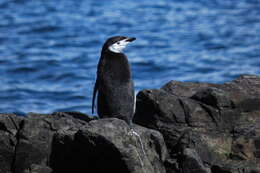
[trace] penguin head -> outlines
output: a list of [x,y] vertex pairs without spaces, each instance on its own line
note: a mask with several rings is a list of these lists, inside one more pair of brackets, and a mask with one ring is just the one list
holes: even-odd
[[122,53],[124,48],[128,45],[127,44],[135,40],[137,38],[131,37],[119,36],[116,36],[112,37],[108,39],[107,40],[103,46],[102,51],[102,52],[107,51],[109,51],[115,53]]

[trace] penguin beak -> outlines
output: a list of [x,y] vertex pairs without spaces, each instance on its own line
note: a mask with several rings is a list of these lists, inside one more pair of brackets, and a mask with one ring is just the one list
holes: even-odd
[[131,37],[126,39],[127,42],[131,42],[137,39],[135,37]]

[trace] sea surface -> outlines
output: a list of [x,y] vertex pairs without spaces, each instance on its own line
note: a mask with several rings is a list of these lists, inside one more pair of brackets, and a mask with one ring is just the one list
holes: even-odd
[[116,35],[124,35],[138,38],[125,51],[130,61],[135,85],[136,92],[144,89],[159,88],[170,80],[222,83],[232,80],[242,74],[251,74],[260,75],[260,0],[0,0],[0,112],[15,112],[26,113],[30,112],[49,113],[56,111],[79,111],[90,114],[91,108],[92,89],[95,81],[96,69],[102,45],[108,37]]

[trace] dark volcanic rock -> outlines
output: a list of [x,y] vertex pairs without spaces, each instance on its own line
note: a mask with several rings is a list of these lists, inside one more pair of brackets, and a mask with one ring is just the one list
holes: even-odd
[[234,107],[232,102],[229,97],[229,93],[224,91],[221,89],[216,88],[212,87],[208,87],[210,88],[203,89],[194,94],[191,98],[195,100],[199,101],[203,103],[211,106],[215,108],[219,109],[226,108],[224,107],[230,108]]
[[[81,128],[78,132],[69,134],[69,133],[64,134],[64,132],[58,132],[53,141],[54,146],[52,155],[53,161],[53,167],[55,172],[84,172],[84,171],[96,173],[108,172],[141,173],[165,173],[164,162],[166,160],[167,152],[162,135],[156,131],[147,129],[139,126],[135,126],[135,130],[140,136],[140,138],[130,133],[130,129],[124,121],[112,118],[110,119],[105,119],[92,121]],[[74,160],[65,161],[70,158]]]
[[0,116],[0,173],[7,173],[12,171],[13,165],[15,161],[15,153],[17,141],[17,137],[16,134],[18,133],[19,129],[19,125],[21,121],[21,118],[16,116],[12,114],[6,114]]
[[182,171],[183,169],[183,173],[209,173],[211,172],[209,168],[205,168],[196,150],[188,148],[185,148],[182,154],[182,158],[180,162],[182,163],[181,166]]
[[137,134],[134,135],[127,124],[123,121],[118,119],[104,119],[98,120],[95,118],[91,118],[83,114],[70,112],[71,113],[37,114],[31,113],[24,117],[20,117],[12,114],[0,114],[0,173],[65,173],[78,172],[101,173],[105,172],[158,173],[165,173],[164,163],[168,153],[162,135],[157,131],[149,129],[136,125],[134,128]]
[[28,168],[30,169],[27,169],[23,172],[26,173],[52,173],[52,169],[46,166],[39,165],[33,164]]
[[171,94],[175,95],[179,97],[191,97],[197,93],[203,90],[206,90],[210,88],[213,88],[222,90],[222,92],[228,93],[229,98],[235,105],[246,99],[251,98],[259,98],[260,96],[260,90],[259,92],[260,84],[260,80],[259,76],[249,75],[243,75],[238,78],[230,82],[229,82],[222,84],[199,83],[193,82],[182,82],[172,81],[168,83],[162,87],[162,90],[164,90]]
[[77,130],[88,122],[80,119],[75,119],[72,115],[64,113],[57,113],[50,115],[30,114],[22,121],[24,122],[19,132],[19,141],[16,147],[16,157],[15,162],[13,166],[15,167],[15,172],[18,173],[28,168],[30,165],[34,164],[45,165],[43,166],[49,165],[49,160],[51,151],[52,139],[54,133],[59,130]]
[[145,90],[138,93],[137,98],[136,114],[134,117],[134,122],[143,126],[157,130],[163,134],[170,156],[170,160],[166,165],[167,172],[227,172],[234,173],[239,171],[245,173],[253,172],[260,166],[259,153],[260,121],[260,76],[245,75],[231,82],[223,84],[213,84],[171,81],[160,89],[149,90]]
[[61,130],[73,129],[76,130],[88,122],[83,120],[72,118],[76,113],[71,114],[67,113],[57,113],[50,115],[46,115],[30,113],[25,117],[20,117],[15,115],[9,114],[0,114],[0,145],[0,161],[0,172],[3,173],[13,172],[17,173],[30,172],[50,172],[48,167],[53,135],[56,131]]

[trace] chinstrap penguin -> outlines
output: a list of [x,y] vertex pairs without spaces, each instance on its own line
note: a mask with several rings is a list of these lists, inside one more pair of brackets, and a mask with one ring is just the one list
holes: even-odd
[[123,52],[123,50],[128,44],[137,38],[133,38],[121,36],[115,36],[107,39],[102,48],[101,54],[98,65],[97,70],[97,75],[95,84],[93,92],[92,105],[92,114],[94,113],[95,101],[96,93],[97,95],[97,113],[100,118],[108,118],[115,117],[124,120],[131,126],[132,118],[134,114],[135,104],[135,97],[133,81],[131,76],[131,72],[127,57]]

